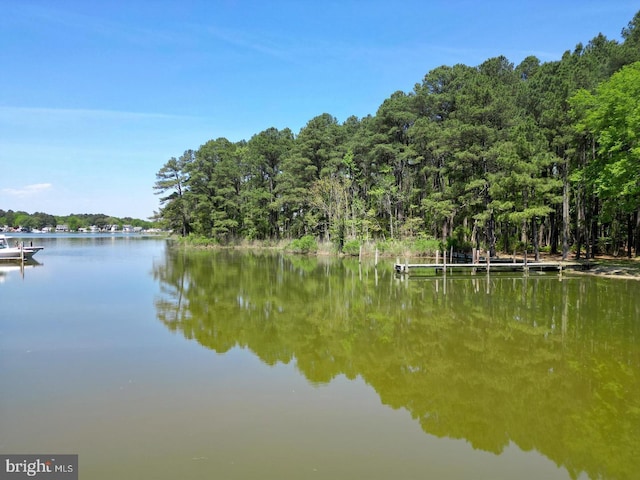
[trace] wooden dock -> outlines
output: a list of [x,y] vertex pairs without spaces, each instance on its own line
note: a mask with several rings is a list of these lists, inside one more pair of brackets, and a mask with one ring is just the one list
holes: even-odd
[[463,263],[424,263],[420,264],[404,263],[395,263],[394,268],[398,274],[410,274],[412,270],[430,270],[439,273],[444,273],[456,271],[487,272],[494,271],[519,271],[526,272],[530,270],[539,271],[556,271],[561,272],[566,268],[576,268],[576,265],[560,262],[515,262],[489,261],[491,262]]

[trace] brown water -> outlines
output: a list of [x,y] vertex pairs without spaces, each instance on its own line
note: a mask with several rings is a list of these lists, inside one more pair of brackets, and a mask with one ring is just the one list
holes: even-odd
[[78,453],[81,478],[218,479],[392,479],[559,479],[578,478],[635,479],[640,472],[640,282],[555,274],[452,275],[407,280],[395,276],[390,264],[360,265],[356,261],[223,252],[167,252],[162,241],[126,237],[46,239],[39,266],[0,276],[0,453]]

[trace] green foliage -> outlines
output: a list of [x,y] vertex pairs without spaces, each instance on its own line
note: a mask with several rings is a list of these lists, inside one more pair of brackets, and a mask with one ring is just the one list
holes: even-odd
[[411,246],[410,242],[402,240],[392,239],[385,240],[379,241],[376,243],[376,247],[381,254],[391,255],[398,256],[404,256],[407,252],[411,250]]
[[345,242],[342,250],[344,254],[348,255],[355,256],[359,255],[360,252],[361,242],[357,240],[350,240],[346,242]]
[[420,254],[427,255],[434,255],[439,250],[441,250],[439,241],[435,239],[431,238],[418,238],[413,241],[412,250]]
[[[548,245],[553,253],[561,242],[566,253],[571,243],[597,245],[597,236],[612,236],[612,226],[604,220],[638,211],[640,158],[638,143],[638,69],[637,65],[640,12],[624,30],[622,44],[599,35],[565,53],[560,61],[542,63],[532,55],[515,67],[504,55],[491,58],[474,67],[465,65],[441,66],[427,73],[411,92],[396,91],[382,102],[374,116],[350,117],[342,124],[327,112],[313,118],[295,135],[288,129],[270,128],[251,137],[250,141],[209,140],[196,151],[188,150],[178,159],[172,158],[157,172],[155,190],[162,195],[160,217],[165,226],[185,236],[192,233],[225,241],[297,238],[309,235],[343,248],[347,237],[383,243],[380,249],[400,253],[410,246],[401,241],[428,236],[465,251],[478,244],[494,255],[498,245],[509,250],[515,238],[532,245],[535,252]],[[624,241],[640,245],[640,228],[632,226],[633,234]]]
[[599,237],[598,240],[598,248],[600,252],[607,254],[610,254],[614,252],[612,252],[612,248],[613,242],[611,237]]
[[220,245],[219,241],[214,238],[202,236],[192,233],[185,237],[176,237],[172,238],[172,242],[179,244],[177,245],[192,247],[204,248],[209,247],[216,247]]
[[623,203],[629,211],[635,211],[640,205],[640,184],[637,179],[640,172],[640,91],[640,61],[623,68],[609,79],[598,86],[595,95],[581,89],[571,99],[574,113],[577,118],[576,129],[580,132],[587,132],[595,137],[597,144],[597,155],[592,162],[584,167],[581,172],[587,182],[592,184],[597,192],[604,198]]
[[294,239],[289,245],[287,249],[292,252],[302,254],[315,253],[318,249],[318,245],[314,236],[306,235],[299,239]]

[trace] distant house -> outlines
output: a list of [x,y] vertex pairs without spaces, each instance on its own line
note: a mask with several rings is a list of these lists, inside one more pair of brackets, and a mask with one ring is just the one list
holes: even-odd
[[62,224],[60,225],[56,225],[55,230],[56,233],[60,233],[69,232],[70,230],[68,225],[66,224]]

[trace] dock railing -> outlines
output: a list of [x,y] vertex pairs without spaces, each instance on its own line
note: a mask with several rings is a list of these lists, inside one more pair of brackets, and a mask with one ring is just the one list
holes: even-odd
[[[443,253],[443,261],[440,263],[440,251],[436,252],[435,263],[409,263],[407,257],[402,264],[398,259],[393,267],[398,274],[404,274],[408,275],[413,271],[419,270],[441,272],[446,275],[454,270],[460,271],[469,270],[473,272],[484,271],[488,273],[493,270],[496,271],[519,271],[528,272],[529,270],[548,271],[558,271],[561,273],[564,268],[574,268],[579,265],[565,262],[553,261],[539,261],[533,262],[529,261],[525,252],[523,260],[519,261],[514,257],[509,259],[492,258],[488,255],[482,258],[479,251],[474,251],[470,257],[466,254],[462,256],[453,254],[445,250]],[[453,259],[460,259],[472,261],[461,263],[455,263]]]

